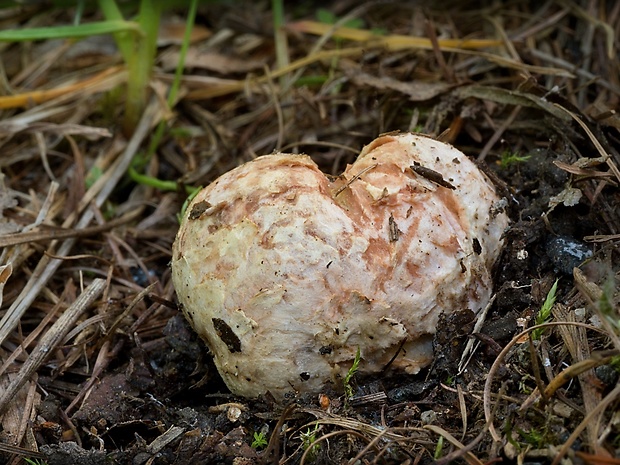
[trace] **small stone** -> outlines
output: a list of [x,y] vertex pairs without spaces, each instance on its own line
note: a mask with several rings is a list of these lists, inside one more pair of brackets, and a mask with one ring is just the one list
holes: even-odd
[[420,419],[423,425],[428,425],[433,424],[437,422],[437,415],[435,411],[431,410],[427,410],[420,413]]
[[592,251],[587,245],[569,236],[557,236],[552,238],[548,241],[546,253],[558,270],[567,275],[572,275],[573,268],[577,267],[587,259],[592,257]]

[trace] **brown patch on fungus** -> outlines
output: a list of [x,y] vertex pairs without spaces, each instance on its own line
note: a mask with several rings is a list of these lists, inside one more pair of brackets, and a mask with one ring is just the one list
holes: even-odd
[[223,320],[219,318],[212,318],[213,325],[216,333],[219,337],[225,344],[228,349],[231,353],[237,352],[241,352],[241,341],[227,323]]

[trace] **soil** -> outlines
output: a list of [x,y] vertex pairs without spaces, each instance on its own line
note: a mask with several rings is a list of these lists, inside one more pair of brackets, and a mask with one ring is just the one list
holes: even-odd
[[[20,464],[24,457],[50,464],[165,464],[354,463],[419,464],[456,460],[471,463],[552,463],[566,443],[565,463],[618,463],[620,441],[618,347],[600,321],[607,307],[618,338],[620,213],[620,148],[618,48],[618,7],[612,2],[549,3],[545,8],[518,1],[477,7],[456,2],[439,11],[430,6],[418,9],[391,3],[370,4],[354,12],[358,28],[428,37],[429,26],[436,32],[435,48],[388,50],[370,45],[357,56],[317,60],[305,68],[300,85],[274,95],[279,77],[206,99],[191,99],[192,86],[188,83],[154,158],[142,167],[150,176],[187,185],[205,185],[227,170],[260,154],[276,150],[308,152],[326,173],[336,174],[355,158],[354,153],[382,132],[418,130],[455,145],[478,162],[504,198],[512,222],[505,234],[505,248],[494,270],[495,296],[482,325],[471,311],[459,309],[443,316],[435,337],[435,362],[419,374],[353,378],[354,397],[345,399],[341,386],[328,387],[320,397],[300,395],[285,406],[267,397],[253,400],[232,396],[220,378],[205,344],[195,335],[177,308],[168,262],[186,192],[159,190],[123,176],[88,225],[104,225],[133,211],[137,215],[120,225],[78,236],[78,240],[2,346],[2,363],[23,344],[27,351],[10,364],[9,373],[18,373],[39,339],[23,342],[50,314],[52,322],[96,276],[107,280],[105,293],[86,311],[25,384],[22,400],[33,409],[23,413],[20,451],[0,449],[0,463]],[[1,316],[5,314],[44,257],[59,252],[50,240],[85,195],[84,179],[101,154],[127,143],[119,123],[123,108],[108,109],[113,91],[76,99],[75,107],[88,106],[78,124],[108,128],[113,137],[103,139],[38,132],[49,147],[44,164],[31,133],[5,135],[4,187],[0,197],[2,228],[14,225],[17,233],[34,221],[50,187],[50,173],[61,182],[54,209],[37,229],[48,238],[24,244],[23,257],[4,286]],[[222,60],[219,72],[196,60],[186,76],[244,81],[248,76],[264,74],[263,64],[276,66],[269,5],[249,2],[239,9],[224,2],[200,7],[197,24],[222,40],[201,39],[191,49],[215,54]],[[489,30],[514,36],[517,56],[501,52],[511,65],[472,53],[441,52],[437,40],[447,37],[495,37]],[[317,10],[340,19],[358,4],[344,1],[323,8],[315,2],[287,10],[287,22],[316,19]],[[556,300],[547,322],[577,321],[589,326],[549,326],[536,338],[518,334],[534,324],[556,281]],[[288,27],[291,60],[309,55],[318,37]],[[569,381],[548,396],[528,402],[536,390],[546,393],[559,373],[583,360],[595,360],[586,372],[568,374]],[[154,82],[164,86],[165,54],[177,53],[174,45],[161,45]],[[605,58],[605,30],[596,28],[593,17],[612,28],[613,61]],[[62,67],[52,66],[41,86],[79,65],[74,57]],[[581,67],[569,70],[540,58],[540,50]],[[78,55],[99,64],[119,59],[97,50],[96,56]],[[327,42],[328,50],[357,46],[340,37]],[[13,445],[14,433],[2,423],[0,442]],[[2,51],[5,56],[32,55],[15,45]],[[465,365],[461,355],[473,341],[477,348]],[[491,398],[491,421],[485,416],[484,401]],[[579,37],[590,29],[589,48]],[[593,411],[600,402],[607,402],[603,412]],[[57,14],[59,19],[71,18],[71,11]],[[541,27],[554,14],[560,19]],[[484,388],[491,375],[491,392]]]

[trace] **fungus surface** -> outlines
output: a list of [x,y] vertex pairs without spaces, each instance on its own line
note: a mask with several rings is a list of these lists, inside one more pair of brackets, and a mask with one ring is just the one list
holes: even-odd
[[360,347],[361,353],[360,373],[377,373],[387,368],[414,374],[433,360],[432,341],[440,313],[469,308],[476,313],[488,303],[492,289],[490,271],[502,248],[501,236],[509,221],[489,180],[463,153],[448,145],[424,136],[409,134],[383,135],[364,148],[356,161],[337,178],[326,176],[308,156],[285,154],[266,155],[229,171],[198,193],[187,208],[173,248],[172,279],[186,318],[210,348],[222,378],[233,393],[251,398],[270,392],[278,401],[298,392],[320,392],[328,382],[340,386]]

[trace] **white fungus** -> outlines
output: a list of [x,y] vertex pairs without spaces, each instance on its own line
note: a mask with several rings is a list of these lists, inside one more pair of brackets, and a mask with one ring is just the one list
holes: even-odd
[[509,221],[489,180],[463,153],[448,145],[417,134],[387,134],[369,144],[339,178],[324,175],[309,156],[285,154],[265,155],[230,171],[199,192],[187,208],[173,248],[172,271],[173,282],[186,317],[211,350],[221,376],[233,393],[251,398],[270,392],[278,401],[301,392],[319,393],[329,382],[339,389],[359,347],[361,354],[360,373],[378,373],[388,368],[414,374],[433,360],[432,340],[440,313],[468,308],[476,312],[487,304],[492,288],[490,272],[502,245],[501,236]]

